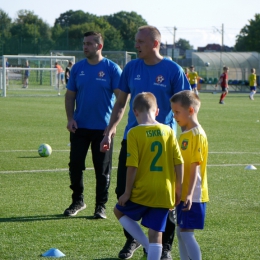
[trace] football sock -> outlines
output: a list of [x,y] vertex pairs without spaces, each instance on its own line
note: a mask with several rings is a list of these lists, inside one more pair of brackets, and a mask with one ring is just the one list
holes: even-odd
[[195,94],[198,95],[199,95],[199,93],[197,89],[195,89]]
[[180,259],[183,260],[189,260],[188,254],[185,244],[182,239],[180,232],[180,228],[178,225],[177,229],[177,233],[176,231],[178,240],[178,246],[180,255]]
[[195,232],[180,232],[180,234],[184,243],[185,243],[189,258],[192,260],[200,260],[202,259],[201,254],[200,248],[195,238],[194,233]]
[[147,260],[161,259],[159,258],[161,258],[162,250],[162,244],[156,243],[150,243],[149,246],[148,254],[147,256]]
[[149,243],[148,239],[142,230],[140,226],[137,222],[125,215],[119,219],[120,224],[123,226],[126,231],[140,243],[141,243],[145,249],[147,253],[149,249]]

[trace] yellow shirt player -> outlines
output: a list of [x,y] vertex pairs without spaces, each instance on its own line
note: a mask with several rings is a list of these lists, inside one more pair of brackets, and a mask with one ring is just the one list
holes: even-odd
[[189,71],[188,76],[189,82],[193,91],[198,95],[198,92],[197,87],[198,81],[200,78],[198,75],[198,74],[195,70],[194,66],[192,64],[190,67],[190,73]]
[[[116,216],[123,227],[137,240],[144,246],[146,255],[148,252],[148,258],[158,260],[161,258],[162,250],[162,233],[165,229],[169,209],[173,209],[180,201],[183,170],[183,161],[177,140],[173,131],[169,126],[158,123],[155,119],[159,112],[155,96],[149,92],[138,93],[133,102],[133,110],[136,118],[139,125],[129,130],[127,137],[127,171],[126,186],[124,194],[119,198],[114,210]],[[149,228],[149,241],[137,222],[141,219],[142,226]]]
[[194,229],[203,229],[206,211],[206,204],[209,200],[208,194],[207,173],[208,144],[206,134],[198,121],[197,116],[200,106],[200,101],[198,96],[192,91],[182,91],[172,96],[171,100],[171,107],[174,114],[174,118],[184,131],[180,136],[179,140],[179,144],[184,161],[184,176],[183,180],[181,201],[177,208],[177,235],[179,243],[180,259],[185,259],[202,260],[200,248],[194,236]]
[[256,80],[256,71],[253,67],[251,70],[251,73],[249,77],[249,79],[250,93],[249,97],[251,100],[255,100],[254,99],[253,95],[254,96],[256,92],[256,85],[257,87]]

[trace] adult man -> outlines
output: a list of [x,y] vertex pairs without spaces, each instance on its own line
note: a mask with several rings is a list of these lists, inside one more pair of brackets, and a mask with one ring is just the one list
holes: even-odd
[[96,202],[94,214],[94,218],[106,218],[105,209],[105,205],[108,199],[108,191],[110,184],[110,177],[112,166],[112,150],[104,153],[100,152],[99,147],[103,137],[103,133],[109,122],[115,98],[119,94],[118,84],[121,74],[121,70],[118,65],[102,56],[103,38],[101,34],[96,32],[88,32],[84,34],[83,48],[86,59],[78,62],[72,67],[65,97],[65,105],[68,122],[67,128],[70,132],[71,149],[70,154],[69,170],[71,183],[70,187],[73,191],[72,196],[72,204],[64,212],[64,216],[74,216],[80,211],[86,208],[83,198],[83,192],[84,188],[83,181],[83,170],[85,170],[85,161],[89,146],[91,146],[92,156],[96,178]]
[[[172,95],[182,90],[190,90],[190,85],[181,67],[169,59],[164,58],[159,54],[160,49],[161,35],[157,28],[150,26],[143,26],[138,29],[135,40],[135,46],[137,50],[139,58],[128,63],[124,69],[120,80],[119,87],[121,91],[119,96],[116,102],[112,113],[110,122],[103,140],[100,145],[101,151],[105,151],[110,148],[111,138],[115,133],[115,129],[122,117],[129,94],[131,94],[130,105],[128,116],[128,123],[126,127],[119,157],[117,177],[117,184],[116,193],[118,198],[124,193],[126,180],[126,159],[127,155],[126,148],[126,136],[129,129],[137,125],[137,122],[133,112],[132,106],[133,100],[138,93],[145,92],[151,92],[156,96],[160,112],[156,120],[170,126],[176,131],[176,124],[171,109],[169,100]],[[162,238],[163,250],[161,259],[172,259],[170,252],[174,236],[175,224],[175,211],[170,211],[168,217],[165,231]],[[118,255],[120,259],[127,259],[131,258],[135,250],[140,247],[139,243],[131,237],[131,235],[124,230],[125,235],[127,238],[125,245]]]
[[229,68],[225,66],[223,68],[223,72],[219,78],[219,80],[215,86],[216,89],[219,83],[222,89],[222,95],[221,93],[219,104],[224,104],[224,99],[228,93],[228,72]]

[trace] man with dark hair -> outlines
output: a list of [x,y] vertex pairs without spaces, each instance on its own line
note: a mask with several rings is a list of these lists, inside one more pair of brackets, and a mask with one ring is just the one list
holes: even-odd
[[121,74],[121,70],[118,65],[102,56],[103,38],[101,34],[96,32],[88,32],[84,34],[83,45],[83,49],[86,59],[79,61],[72,67],[65,97],[65,107],[68,121],[67,128],[70,133],[70,140],[71,144],[69,170],[72,192],[72,204],[64,212],[64,216],[74,216],[80,211],[86,208],[84,201],[83,169],[85,171],[85,161],[88,150],[91,146],[92,157],[96,178],[96,198],[94,214],[94,218],[106,218],[105,205],[108,199],[108,191],[110,184],[110,178],[112,166],[112,149],[104,153],[100,152],[99,146],[103,138],[103,134],[109,122],[115,99],[119,94],[118,84]]

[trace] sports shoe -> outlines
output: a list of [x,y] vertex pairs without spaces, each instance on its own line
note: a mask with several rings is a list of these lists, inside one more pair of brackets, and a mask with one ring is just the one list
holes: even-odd
[[219,104],[224,104],[224,101],[220,101]]
[[166,249],[163,249],[161,257],[161,260],[172,260],[171,251]]
[[118,257],[121,259],[128,259],[132,258],[134,252],[140,247],[141,247],[141,244],[136,241],[137,240],[128,239],[125,244],[121,251],[119,252]]
[[67,216],[73,216],[77,215],[78,212],[85,209],[86,208],[86,204],[83,202],[74,202],[68,207],[70,208],[68,208],[64,211],[64,215]]
[[108,218],[106,216],[105,210],[105,207],[101,205],[99,205],[95,208],[94,217],[96,219],[104,219]]

